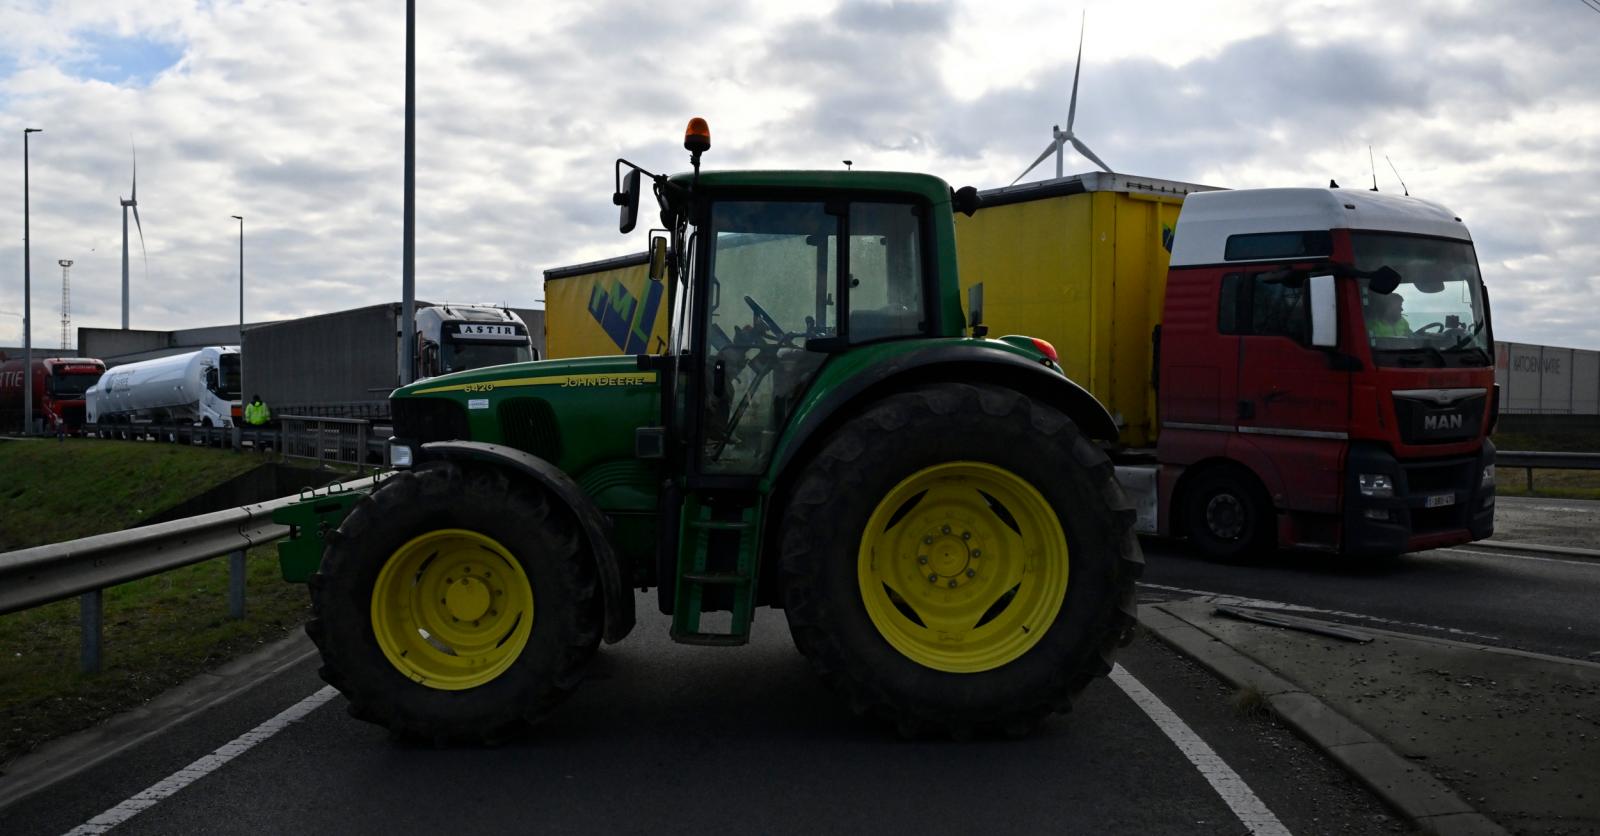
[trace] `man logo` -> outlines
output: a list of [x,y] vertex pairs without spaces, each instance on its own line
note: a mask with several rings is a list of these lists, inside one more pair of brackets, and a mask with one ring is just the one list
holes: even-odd
[[1424,429],[1428,431],[1449,430],[1460,430],[1463,426],[1463,416],[1458,413],[1424,415]]

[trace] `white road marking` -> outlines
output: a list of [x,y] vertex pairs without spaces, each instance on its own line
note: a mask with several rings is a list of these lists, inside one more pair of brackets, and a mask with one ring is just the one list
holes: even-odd
[[333,686],[326,686],[256,727],[133,796],[70,831],[66,836],[84,836],[104,833],[169,797],[302,718],[339,694]]
[[1577,560],[1506,553],[1508,552],[1487,552],[1455,547],[1450,547],[1437,550],[1452,553],[1476,555],[1488,557],[1549,562],[1593,568],[1600,568],[1600,561],[1592,560]]
[[1197,769],[1239,820],[1256,836],[1289,836],[1290,832],[1231,767],[1227,764],[1166,705],[1120,665],[1115,664],[1109,676],[1151,719]]
[[1140,582],[1138,586],[1150,589],[1207,597],[1220,604],[1320,615],[1327,615],[1410,628],[1441,632],[1457,636],[1466,636],[1496,641],[1501,641],[1500,637],[1456,628],[1397,620],[1365,614],[1338,610],[1323,609],[1310,606],[1230,595],[1207,591]]

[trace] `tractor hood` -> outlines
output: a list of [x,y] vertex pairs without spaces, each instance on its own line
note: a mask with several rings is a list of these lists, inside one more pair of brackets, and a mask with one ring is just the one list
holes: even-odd
[[634,355],[572,358],[511,364],[470,370],[426,379],[397,389],[392,396],[396,398],[447,393],[485,393],[511,389],[536,387],[591,388],[638,386],[655,382],[655,373],[639,371]]

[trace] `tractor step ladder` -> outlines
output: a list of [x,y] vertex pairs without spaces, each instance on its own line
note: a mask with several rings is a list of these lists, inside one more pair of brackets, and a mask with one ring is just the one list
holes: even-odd
[[[676,642],[688,644],[726,646],[747,644],[753,615],[756,583],[755,570],[759,536],[758,506],[741,508],[737,520],[711,520],[712,509],[690,499],[684,506],[678,562],[678,576],[671,636]],[[707,632],[701,626],[702,607],[708,588],[727,587],[732,589],[731,623],[727,632]],[[732,570],[707,568],[713,536],[720,533],[735,533],[738,543]]]

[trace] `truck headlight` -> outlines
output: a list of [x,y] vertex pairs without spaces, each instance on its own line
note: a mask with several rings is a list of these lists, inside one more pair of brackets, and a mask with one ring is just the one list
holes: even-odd
[[1386,474],[1363,474],[1358,475],[1358,486],[1361,494],[1366,497],[1383,498],[1393,497],[1394,493],[1392,478]]
[[1495,485],[1495,465],[1491,463],[1484,466],[1480,482],[1480,487],[1487,487]]
[[412,466],[413,462],[412,450],[409,445],[391,443],[389,449],[391,466],[398,468],[407,468]]

